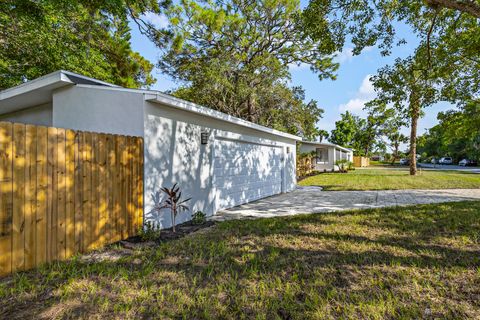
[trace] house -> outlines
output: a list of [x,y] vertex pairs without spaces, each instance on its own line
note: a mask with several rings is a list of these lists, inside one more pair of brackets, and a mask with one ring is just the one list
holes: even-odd
[[336,161],[344,159],[351,162],[353,161],[353,150],[339,146],[331,143],[323,142],[318,142],[302,141],[299,150],[301,154],[308,153],[314,153],[315,155],[314,160],[315,158],[315,170],[322,171],[326,170],[328,171],[335,170],[339,170],[338,166],[336,165]]
[[[296,186],[296,142],[302,140],[298,137],[262,126],[155,91],[124,88],[67,71],[58,71],[0,92],[0,120],[66,128],[78,130],[144,137],[144,203],[145,221],[155,221],[163,228],[170,227],[172,222],[168,211],[157,212],[153,208],[159,200],[158,193],[162,186],[170,187],[178,182],[184,196],[193,198],[189,201],[190,212],[202,211],[209,216],[218,211],[272,195],[293,190]],[[176,217],[179,223],[190,219],[190,214],[183,214]]]

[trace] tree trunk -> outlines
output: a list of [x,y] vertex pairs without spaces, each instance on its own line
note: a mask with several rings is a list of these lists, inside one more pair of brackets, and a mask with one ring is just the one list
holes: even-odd
[[417,102],[412,101],[412,97],[410,97],[411,115],[411,122],[410,145],[410,175],[416,175],[417,173],[416,153],[417,133],[417,129],[419,114],[419,107],[417,103]]
[[249,96],[249,97],[247,100],[247,107],[248,117],[248,121],[255,123],[255,115],[254,117],[255,109],[254,104],[252,100],[253,100],[251,96]]
[[393,160],[391,164],[392,166],[394,165],[396,160],[398,159],[399,149],[399,145],[398,143],[394,143],[394,147]]

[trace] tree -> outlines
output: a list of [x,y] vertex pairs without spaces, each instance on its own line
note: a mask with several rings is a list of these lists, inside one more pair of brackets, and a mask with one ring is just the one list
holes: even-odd
[[319,130],[318,131],[318,141],[321,142],[325,139],[328,139],[329,138],[329,134],[328,131],[321,129]]
[[[332,59],[335,48],[325,43],[313,40],[303,32],[299,19],[301,13],[299,1],[283,0],[259,1],[223,0],[212,2],[196,2],[187,0],[165,12],[171,24],[155,41],[162,52],[158,65],[160,69],[180,83],[181,87],[174,94],[220,111],[254,122],[267,125],[273,122],[277,128],[288,127],[296,133],[312,132],[312,124],[319,112],[315,110],[316,104],[310,102],[299,107],[292,97],[298,97],[295,87],[290,89],[292,94],[287,93],[290,76],[289,66],[297,64],[305,64],[318,74],[320,79],[335,77],[334,73],[338,66]],[[295,109],[299,112],[305,112],[304,116],[309,122],[297,130],[293,130],[287,116],[293,115],[290,111]],[[277,96],[289,96],[290,107],[283,104],[277,107]],[[280,124],[274,121],[274,117],[287,119]]]
[[476,159],[480,159],[480,102],[476,101],[470,101],[460,110],[443,112],[438,114],[439,124],[429,129],[421,138],[420,148],[421,152],[425,153],[432,156],[440,156],[449,155],[458,161],[464,158]]
[[429,69],[421,50],[413,57],[409,57],[405,59],[396,59],[394,65],[381,68],[376,75],[371,78],[373,84],[377,93],[377,97],[366,105],[371,106],[384,106],[390,103],[398,116],[409,121],[410,127],[410,174],[415,176],[417,171],[416,162],[416,149],[417,129],[418,121],[423,113],[423,108],[427,107],[438,101],[438,94],[436,78]]
[[89,1],[85,0],[71,1],[49,0],[40,1],[28,0],[5,0],[0,3],[0,81],[0,89],[10,87],[60,69],[64,69],[80,73],[120,85],[130,87],[148,86],[154,83],[154,78],[150,75],[153,65],[138,53],[132,51],[130,44],[130,30],[128,26],[128,19],[131,13],[160,12],[160,7],[156,1],[128,1],[123,0],[105,1]]
[[404,44],[406,40],[397,38],[396,27],[400,24],[407,25],[420,41],[416,51],[423,47],[428,67],[436,70],[435,75],[439,80],[438,87],[442,99],[461,104],[477,96],[480,86],[480,61],[478,57],[478,49],[480,45],[480,24],[478,23],[480,3],[478,0],[467,1],[449,0],[427,0],[423,1],[411,0],[398,1],[394,0],[363,1],[325,0],[311,0],[302,16],[306,31],[314,39],[319,39],[329,35],[333,45],[341,52],[347,39],[352,40],[354,54],[359,54],[364,48],[378,44],[384,55],[390,54],[393,46]]
[[346,147],[355,149],[354,152],[356,153],[359,151],[358,146],[355,140],[359,128],[363,127],[364,120],[359,117],[354,115],[348,111],[344,112],[346,113],[340,115],[341,119],[335,122],[335,129],[331,130],[329,141],[335,144]]

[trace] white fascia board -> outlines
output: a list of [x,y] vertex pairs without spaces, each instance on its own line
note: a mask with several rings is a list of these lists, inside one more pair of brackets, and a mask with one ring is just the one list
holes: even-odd
[[314,146],[325,147],[332,147],[349,152],[352,152],[352,150],[348,148],[343,147],[332,143],[316,142],[310,141],[304,141],[300,142],[303,144],[316,145]]
[[17,86],[0,91],[0,101],[4,100],[23,94],[46,87],[57,84],[65,83],[66,84],[73,84],[73,82],[60,71],[55,72],[46,75],[24,83]]
[[297,141],[301,141],[303,138],[266,127],[232,116],[223,113],[215,110],[211,109],[180,99],[161,93],[152,93],[150,94],[145,94],[145,100],[147,101],[161,103],[173,107],[212,118],[245,127],[290,139]]

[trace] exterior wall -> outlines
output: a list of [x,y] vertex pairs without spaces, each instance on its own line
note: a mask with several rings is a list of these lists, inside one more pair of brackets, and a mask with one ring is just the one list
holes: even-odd
[[[145,159],[144,163],[145,171],[144,187],[145,191],[145,214],[146,220],[159,222],[161,228],[171,227],[172,223],[168,210],[158,212],[152,209],[161,199],[159,192],[160,188],[164,186],[170,187],[175,183],[179,184],[185,197],[193,197],[189,203],[191,211],[180,214],[177,218],[177,224],[190,219],[190,214],[198,210],[202,211],[208,215],[213,215],[218,208],[214,177],[214,156],[215,140],[243,141],[267,145],[277,145],[285,151],[288,146],[291,153],[284,153],[286,163],[284,191],[291,191],[296,187],[295,165],[295,154],[296,146],[295,141],[233,124],[156,103],[145,101],[144,105],[145,129]],[[208,132],[208,144],[201,145],[201,132]],[[263,163],[253,165],[269,165]]]
[[52,103],[48,103],[42,105],[36,106],[10,113],[0,115],[0,121],[4,121],[17,122],[21,123],[38,125],[49,126],[53,126],[52,119]]
[[300,153],[305,153],[316,152],[316,149],[319,147],[328,149],[328,160],[330,160],[326,163],[315,163],[315,170],[321,171],[328,170],[326,171],[330,171],[333,169],[338,171],[338,167],[334,165],[335,161],[335,151],[334,147],[328,146],[318,146],[311,144],[301,144],[300,149]]
[[102,132],[116,134],[136,136],[143,136],[143,94],[138,92],[121,91],[116,89],[82,85],[77,85],[57,90],[53,94],[53,126],[85,131]]

